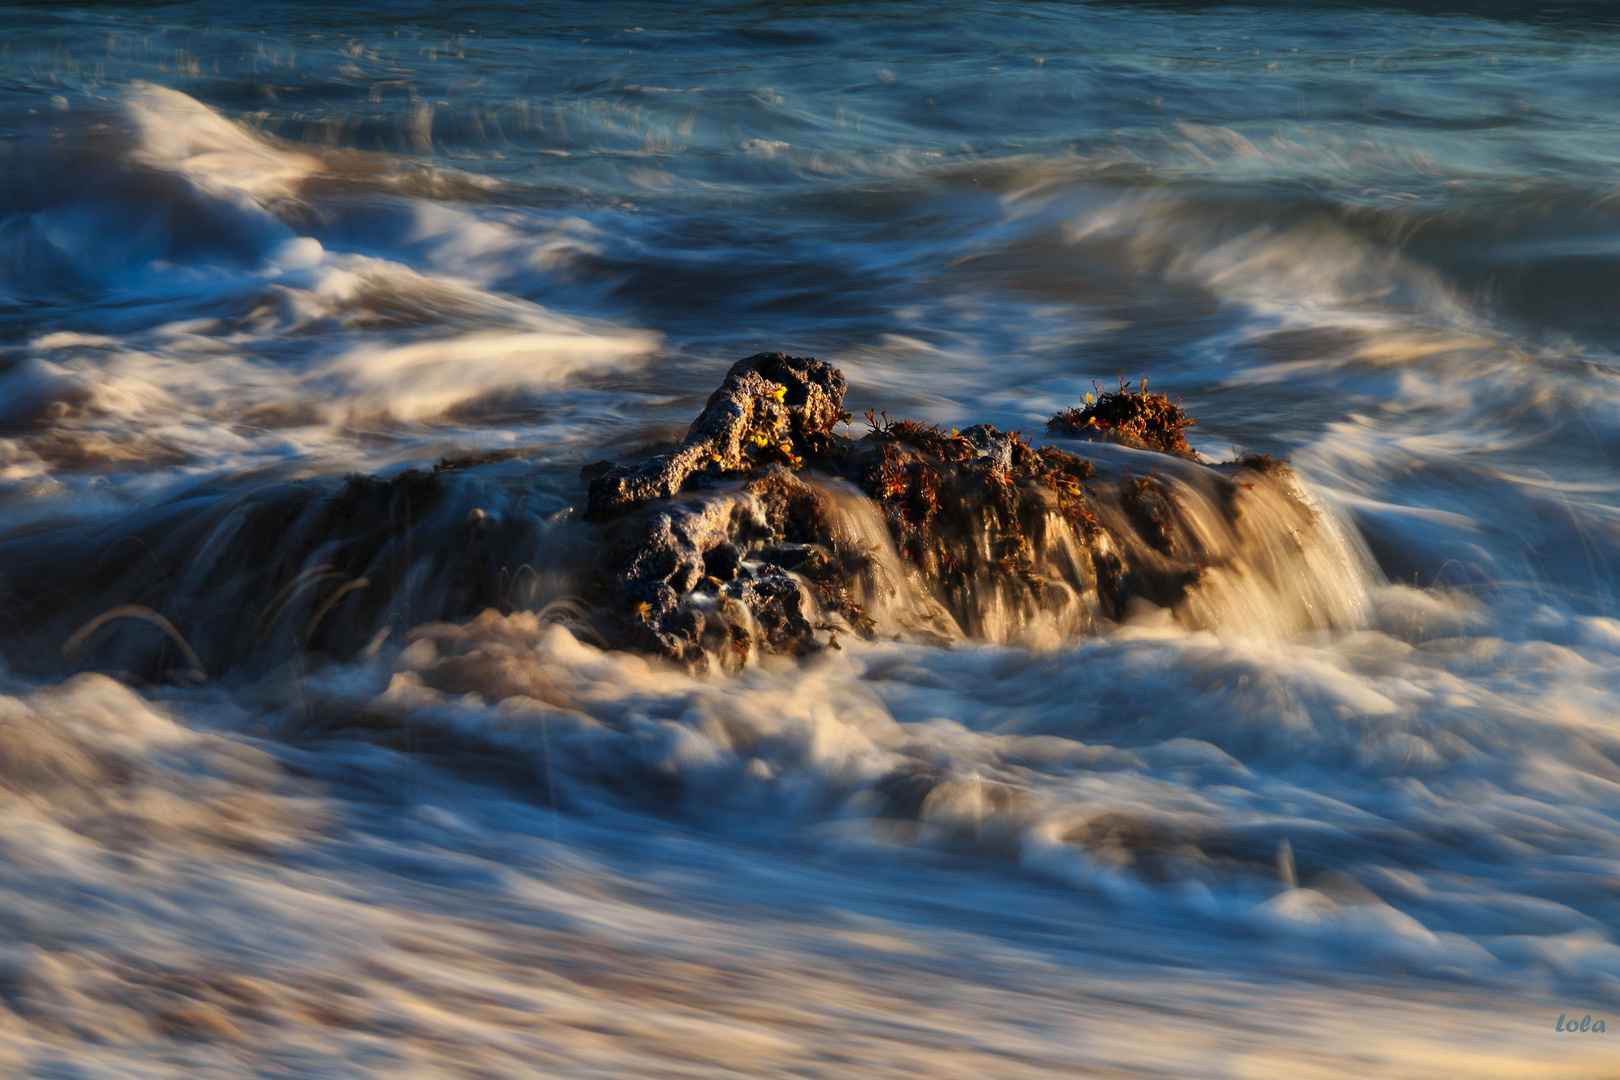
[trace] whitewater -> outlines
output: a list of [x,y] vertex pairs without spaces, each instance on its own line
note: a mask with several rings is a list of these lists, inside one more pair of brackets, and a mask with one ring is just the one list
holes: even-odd
[[[0,7],[0,1075],[35,1078],[232,1077],[1600,1077],[1620,1062],[1620,546],[1619,189],[1611,85],[1620,25],[1603,5],[1386,6],[1055,3],[743,4],[224,5],[179,4]],[[954,609],[908,566],[873,502],[841,478],[812,479],[839,533],[867,552],[870,626],[806,651],[685,664],[602,638],[586,619],[595,534],[583,516],[594,462],[636,462],[678,444],[735,361],[777,349],[837,366],[858,440],[866,410],[953,430],[984,422],[1163,486],[1208,561],[1183,601],[1030,610],[985,587]],[[1196,418],[1189,460],[1049,433],[1053,414],[1143,375]],[[1256,454],[1290,468],[1222,491],[1210,468]],[[1058,582],[1077,541],[1059,534],[1036,558]]]

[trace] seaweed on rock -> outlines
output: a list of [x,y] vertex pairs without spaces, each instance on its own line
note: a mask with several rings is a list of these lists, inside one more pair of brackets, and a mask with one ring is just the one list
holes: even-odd
[[[1284,464],[1253,455],[1222,466],[1198,462],[1179,435],[1192,421],[1162,397],[1128,389],[1091,405],[1109,439],[1045,446],[982,423],[959,431],[869,414],[867,432],[843,435],[845,376],[819,360],[764,352],[734,364],[677,449],[628,466],[588,465],[584,514],[565,479],[543,457],[505,451],[400,473],[195,492],[130,518],[65,530],[52,545],[0,544],[0,649],[30,667],[49,662],[37,643],[66,641],[86,626],[82,662],[157,679],[176,663],[166,637],[128,619],[100,629],[115,604],[157,611],[196,648],[206,672],[263,671],[295,654],[352,655],[421,623],[530,608],[596,642],[691,664],[736,669],[769,654],[797,656],[836,646],[841,636],[1053,640],[1100,631],[1150,604],[1195,626],[1240,616],[1265,621],[1284,609],[1298,627],[1341,624],[1355,615],[1321,582],[1339,558],[1318,543],[1319,522]],[[88,568],[71,586],[47,569],[50,559]]]
[[[1197,464],[1181,433],[1193,421],[1162,395],[1122,387],[1080,411],[1079,431],[1145,449],[1182,479],[1172,483],[1155,466],[1145,475],[1102,473],[1091,459],[982,424],[958,431],[867,413],[868,432],[859,439],[835,434],[846,380],[834,367],[813,359],[763,353],[735,364],[678,450],[634,468],[616,467],[592,480],[587,519],[607,522],[608,552],[598,568],[601,599],[594,623],[608,641],[692,663],[741,664],[757,651],[800,655],[836,643],[839,632],[871,636],[885,626],[924,627],[941,637],[971,636],[1007,640],[1043,618],[1067,635],[1124,617],[1138,601],[1174,607],[1221,557],[1189,523],[1176,486],[1205,485],[1219,496],[1211,501],[1232,522],[1243,514],[1239,489],[1288,477],[1264,464],[1216,467]],[[863,514],[882,522],[877,539],[849,525]]]
[[777,461],[796,468],[825,456],[833,446],[833,426],[851,418],[841,407],[847,383],[839,370],[814,359],[790,357],[782,353],[760,353],[735,363],[691,426],[681,447],[633,468],[611,467],[591,481],[585,517],[601,521],[649,501],[674,496],[691,482],[743,473]]
[[1194,420],[1164,394],[1148,392],[1146,377],[1135,391],[1129,382],[1121,378],[1117,392],[1104,392],[1094,383],[1096,394],[1086,393],[1084,404],[1058,413],[1048,421],[1048,432],[1073,438],[1111,439],[1128,445],[1185,457],[1195,456],[1184,435],[1185,429],[1195,426]]

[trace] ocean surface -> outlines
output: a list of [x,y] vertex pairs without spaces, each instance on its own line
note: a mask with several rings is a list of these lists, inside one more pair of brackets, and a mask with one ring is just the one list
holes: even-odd
[[[0,1075],[58,1080],[182,1077],[1597,1077],[1620,1059],[1620,112],[1620,18],[1608,4],[832,3],[213,3],[4,6],[0,26]],[[568,630],[567,532],[585,496],[580,466],[677,440],[734,360],[763,349],[823,358],[849,377],[848,407],[950,426],[987,422],[1034,437],[1087,390],[1145,376],[1197,418],[1191,442],[1208,461],[1265,452],[1291,463],[1315,526],[1271,539],[1311,556],[1272,591],[1244,587],[1245,553],[1193,609],[1141,609],[1084,638],[1042,622],[925,639],[902,633],[722,675],[612,651]],[[352,473],[387,476],[468,456],[390,587],[338,574],[314,539],[269,540],[242,522],[254,499],[335,499]],[[473,510],[528,531],[530,555],[499,570],[487,605],[430,571]],[[1608,1034],[1555,1031],[1560,1015],[1607,1020]],[[301,572],[270,598],[259,588],[275,561]]]

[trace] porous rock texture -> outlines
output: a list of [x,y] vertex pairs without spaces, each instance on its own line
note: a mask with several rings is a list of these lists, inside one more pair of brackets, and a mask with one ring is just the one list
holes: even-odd
[[693,478],[723,476],[778,460],[798,467],[806,457],[824,452],[835,424],[851,419],[841,406],[847,383],[839,369],[811,358],[792,357],[782,353],[760,353],[736,362],[691,426],[681,448],[655,457],[635,468],[613,467],[591,481],[585,517],[601,521],[640,504],[677,495]]
[[[1075,633],[1125,614],[1134,597],[1171,607],[1207,570],[1209,554],[1184,524],[1175,490],[1156,474],[1155,463],[1226,492],[1234,508],[1239,485],[1272,480],[1259,470],[1201,465],[1179,439],[1165,441],[1174,453],[1136,453],[1149,467],[1104,474],[1087,458],[981,424],[959,432],[868,415],[869,431],[859,440],[833,432],[843,419],[844,376],[830,364],[776,353],[752,356],[735,364],[678,449],[634,468],[614,467],[591,483],[586,519],[606,523],[593,625],[611,643],[695,664],[741,665],[759,651],[797,655],[836,645],[839,633],[871,636],[881,622],[876,606],[903,603],[944,612],[944,636],[1007,637],[1006,629],[1048,611]],[[1088,427],[1084,435],[1146,450],[1139,435]],[[881,521],[888,546],[848,525],[863,511]],[[1191,420],[1176,412],[1170,429],[1176,436]]]

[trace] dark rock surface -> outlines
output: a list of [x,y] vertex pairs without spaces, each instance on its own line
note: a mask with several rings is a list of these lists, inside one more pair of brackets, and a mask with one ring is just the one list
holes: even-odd
[[600,521],[652,500],[674,497],[696,476],[721,477],[779,460],[795,467],[826,452],[834,425],[851,419],[841,406],[847,383],[839,370],[816,359],[791,357],[783,353],[760,353],[736,362],[691,426],[681,448],[632,468],[613,467],[591,480],[585,517]]
[[[1046,610],[1077,633],[1124,615],[1137,597],[1160,606],[1173,606],[1200,580],[1212,556],[1185,522],[1179,496],[1151,461],[1220,494],[1213,502],[1236,517],[1238,484],[1267,483],[1269,472],[1196,465],[1180,433],[1192,421],[1162,398],[1125,388],[1106,397],[1116,442],[1164,445],[1139,474],[1105,475],[1087,458],[981,424],[959,432],[868,415],[869,432],[859,440],[834,434],[846,381],[836,369],[817,360],[762,353],[737,363],[699,416],[681,449],[633,468],[615,467],[592,482],[587,519],[610,519],[594,626],[612,643],[693,663],[744,664],[754,650],[797,655],[836,644],[839,633],[869,636],[881,620],[875,605],[939,606],[962,634],[995,638]],[[898,565],[886,567],[872,540],[840,526],[863,503],[880,518]]]
[[[154,681],[186,676],[172,636],[146,618],[96,622],[115,605],[161,615],[213,679],[234,670],[258,673],[310,653],[345,659],[428,622],[530,608],[595,642],[703,667],[737,668],[768,654],[796,656],[839,645],[840,636],[1015,639],[1030,625],[1067,637],[1099,631],[1144,603],[1173,608],[1192,595],[1210,569],[1246,560],[1242,519],[1264,490],[1274,562],[1307,541],[1312,511],[1293,497],[1289,469],[1265,457],[1205,466],[1178,439],[1189,418],[1124,386],[1106,402],[1110,439],[1041,447],[982,423],[961,432],[869,415],[861,437],[839,434],[846,380],[835,367],[814,359],[762,352],[734,364],[675,451],[625,466],[600,461],[581,470],[590,491],[582,514],[573,481],[543,456],[505,451],[396,475],[201,489],[126,518],[62,530],[46,544],[25,536],[0,546],[0,653],[31,670],[48,670],[64,640],[77,642],[74,662]],[[1175,453],[1143,450],[1144,430]]]
[[810,648],[815,632],[799,582],[790,571],[806,572],[811,580],[835,559],[836,542],[829,528],[822,498],[782,464],[764,465],[755,478],[718,490],[662,502],[609,528],[607,602],[596,618],[607,637],[641,650],[694,661],[705,652],[745,661],[751,645],[790,655]]

